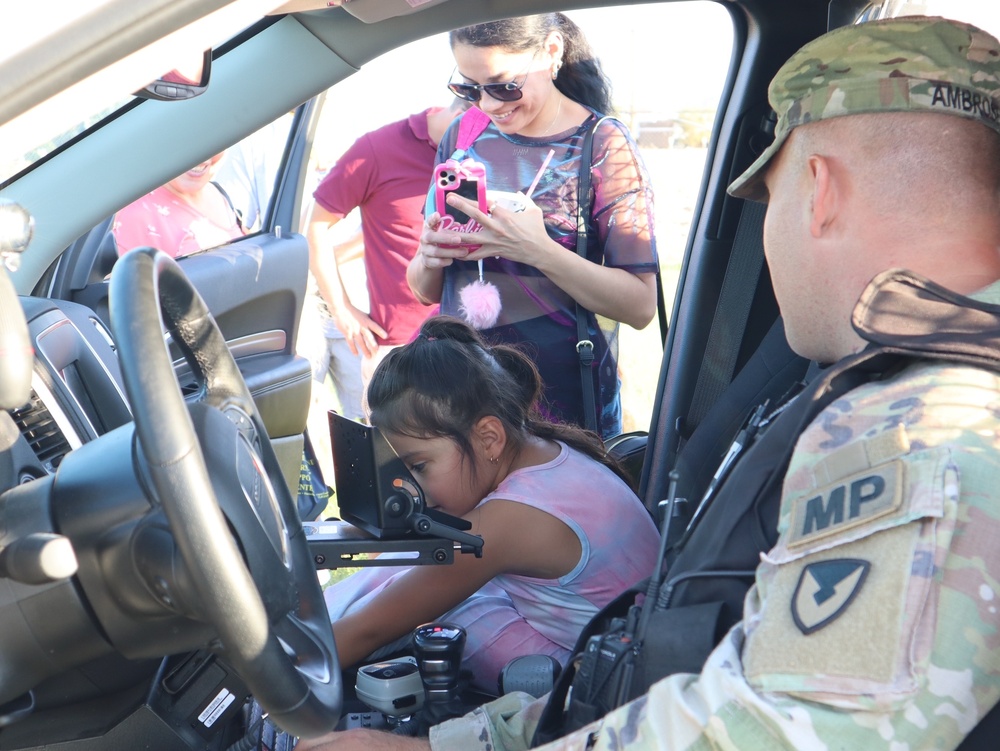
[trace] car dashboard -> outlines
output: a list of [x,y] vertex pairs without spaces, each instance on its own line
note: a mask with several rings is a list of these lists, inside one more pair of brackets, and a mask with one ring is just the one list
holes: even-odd
[[111,333],[103,321],[85,307],[70,302],[24,297],[21,302],[28,323],[30,342],[34,351],[30,402],[9,412],[31,453],[13,459],[13,477],[4,478],[4,488],[53,474],[66,454],[94,438],[129,422],[132,418],[125,394]]
[[[240,709],[248,692],[229,667],[214,656],[200,650],[165,659],[149,657],[127,658],[106,647],[108,637],[87,612],[76,576],[60,581],[27,581],[25,575],[5,570],[0,593],[0,619],[7,665],[3,668],[5,691],[13,684],[26,691],[0,705],[0,749],[48,748],[54,742],[76,749],[105,748],[115,736],[125,740],[126,746],[171,749],[205,748],[209,738],[229,745],[232,731],[218,735],[211,726],[218,720],[230,720]],[[54,536],[59,531],[53,502],[57,473],[65,458],[90,442],[132,422],[113,338],[107,326],[93,311],[76,303],[40,298],[20,297],[34,355],[29,402],[6,412],[0,456],[0,489],[4,494],[4,523],[0,540],[4,548],[17,544],[16,529],[28,515],[37,517],[31,524],[35,536]],[[81,662],[81,652],[90,652],[81,665],[66,670],[52,669],[61,652],[76,651],[72,662]],[[68,643],[65,634],[88,632],[77,644]],[[16,562],[1,555],[0,567],[13,568]],[[215,713],[209,712],[201,722],[196,719],[214,701]],[[152,746],[132,743],[143,737],[156,739]],[[220,709],[220,690],[231,698]],[[81,630],[85,620],[92,620],[88,629]],[[48,666],[40,655],[49,654]],[[163,725],[174,726],[169,734]]]

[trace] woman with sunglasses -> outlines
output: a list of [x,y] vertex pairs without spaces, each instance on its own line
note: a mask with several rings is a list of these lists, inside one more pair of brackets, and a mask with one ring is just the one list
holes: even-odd
[[[450,42],[457,65],[448,87],[455,95],[476,103],[490,121],[469,147],[457,156],[484,164],[489,191],[532,193],[522,197],[523,212],[491,203],[489,215],[479,211],[475,202],[452,194],[446,202],[471,217],[483,227],[474,235],[444,229],[434,206],[434,185],[430,191],[421,243],[406,273],[415,296],[426,304],[440,303],[442,314],[462,315],[461,290],[480,278],[500,291],[500,314],[495,324],[481,332],[489,342],[522,343],[535,360],[543,378],[549,417],[586,426],[577,329],[577,303],[586,311],[587,337],[594,345],[593,379],[598,431],[605,439],[621,432],[620,384],[617,363],[619,321],[642,329],[656,314],[656,260],[650,183],[630,134],[620,122],[604,120],[595,130],[589,168],[592,185],[587,216],[588,240],[586,259],[577,253],[578,185],[584,136],[611,107],[610,86],[581,29],[563,14],[552,13],[480,24],[452,31]],[[454,122],[438,149],[439,163],[455,156],[459,128]]]

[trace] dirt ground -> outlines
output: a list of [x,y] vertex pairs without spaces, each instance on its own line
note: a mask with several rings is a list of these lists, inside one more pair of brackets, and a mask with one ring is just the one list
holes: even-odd
[[[672,309],[673,300],[706,157],[706,150],[698,148],[678,148],[674,149],[647,149],[642,152],[653,184],[655,205],[655,227],[664,296],[668,317]],[[623,382],[624,431],[648,429],[662,355],[658,324],[655,320],[641,331],[622,324],[620,336],[620,364]]]

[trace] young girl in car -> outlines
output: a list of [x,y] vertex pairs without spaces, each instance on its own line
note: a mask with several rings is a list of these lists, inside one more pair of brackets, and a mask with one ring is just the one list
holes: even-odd
[[476,331],[457,319],[441,316],[427,320],[414,341],[392,352],[376,370],[368,390],[369,415],[420,484],[429,506],[467,520],[484,542],[482,558],[461,554],[448,566],[417,566],[401,571],[356,574],[326,591],[338,651],[343,667],[354,665],[428,621],[442,619],[468,630],[463,665],[473,673],[477,685],[495,690],[498,673],[509,660],[524,654],[549,654],[564,664],[582,628],[601,607],[653,569],[659,537],[651,517],[604,449],[597,434],[541,419],[538,410],[542,384],[532,360],[512,345],[488,345]]

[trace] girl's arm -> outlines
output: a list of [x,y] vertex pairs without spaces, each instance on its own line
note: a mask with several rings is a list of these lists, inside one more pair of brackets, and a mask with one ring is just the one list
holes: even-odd
[[471,555],[457,555],[451,565],[414,566],[405,576],[399,577],[362,609],[340,619],[332,624],[339,657],[343,668],[356,664],[377,648],[409,633],[418,626],[438,618],[473,594],[499,573],[515,573],[542,578],[556,578],[570,572],[578,562],[582,551],[578,538],[570,528],[552,515],[521,503],[501,500],[491,500],[474,510],[467,519],[473,523],[472,533],[484,538],[483,557],[478,559]]

